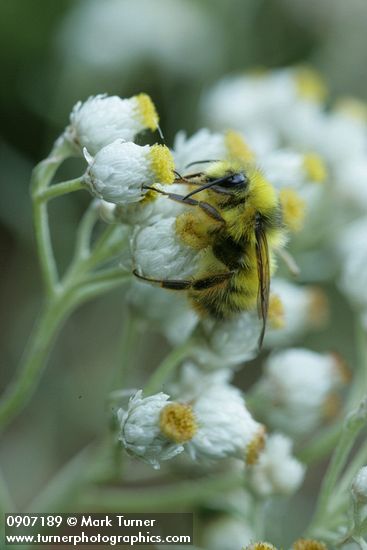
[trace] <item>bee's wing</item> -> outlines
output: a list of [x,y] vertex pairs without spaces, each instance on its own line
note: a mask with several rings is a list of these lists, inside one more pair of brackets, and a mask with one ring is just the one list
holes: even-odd
[[260,226],[255,229],[256,241],[256,249],[257,265],[259,285],[258,290],[257,305],[259,318],[262,319],[262,329],[259,338],[259,347],[261,347],[265,332],[269,304],[270,282],[270,273],[269,250],[266,234],[263,228]]

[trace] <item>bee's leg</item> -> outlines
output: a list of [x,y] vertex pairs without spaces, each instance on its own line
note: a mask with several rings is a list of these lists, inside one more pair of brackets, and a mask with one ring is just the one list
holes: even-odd
[[210,217],[218,222],[225,224],[226,223],[224,219],[218,211],[213,206],[208,203],[204,201],[200,201],[193,199],[189,198],[185,199],[184,196],[178,194],[165,192],[152,186],[153,187],[146,187],[144,188],[152,190],[156,192],[164,195],[171,200],[190,206],[197,206],[203,210],[205,214],[206,214]]
[[212,275],[208,277],[191,280],[179,279],[176,280],[158,279],[151,278],[140,275],[135,269],[132,273],[139,279],[149,282],[159,284],[160,287],[173,290],[188,290],[190,289],[198,291],[204,290],[218,285],[231,278],[234,272],[233,271],[229,271]]

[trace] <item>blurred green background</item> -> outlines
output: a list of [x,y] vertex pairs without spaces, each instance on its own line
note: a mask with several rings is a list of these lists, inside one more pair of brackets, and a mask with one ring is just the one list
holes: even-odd
[[[32,167],[47,154],[53,142],[68,122],[68,114],[76,101],[101,92],[128,97],[143,90],[151,95],[159,110],[162,128],[169,145],[177,130],[183,128],[191,132],[200,126],[197,107],[202,91],[226,73],[262,67],[272,68],[302,62],[311,63],[323,73],[333,95],[348,94],[367,100],[366,52],[367,48],[367,2],[360,0],[167,0],[0,0],[1,123],[0,156],[1,199],[0,203],[1,291],[1,387],[5,387],[16,367],[42,300],[40,280],[34,244],[28,187]],[[12,492],[20,507],[27,504],[60,466],[105,428],[105,395],[109,391],[114,364],[122,360],[119,348],[123,326],[124,302],[122,289],[82,307],[66,324],[53,350],[46,373],[32,402],[7,432],[1,447],[1,461]],[[59,201],[51,209],[54,243],[61,269],[66,266],[71,251],[76,224],[89,199],[82,193]],[[164,354],[167,344],[154,332],[144,335],[134,365],[151,370]],[[76,160],[66,166],[61,175],[75,177],[81,170]],[[335,303],[336,312],[346,316],[344,304]],[[132,383],[138,385],[141,374],[135,376]],[[351,331],[343,337],[351,339]]]

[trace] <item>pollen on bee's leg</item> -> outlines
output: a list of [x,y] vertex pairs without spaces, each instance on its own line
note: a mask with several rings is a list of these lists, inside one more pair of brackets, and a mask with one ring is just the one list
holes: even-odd
[[247,446],[246,450],[245,461],[247,465],[253,465],[257,463],[259,456],[265,445],[265,435],[266,433],[264,425],[263,427],[262,425],[256,434]]
[[183,443],[192,439],[197,431],[197,423],[192,409],[189,405],[180,403],[171,403],[162,409],[160,416],[160,431],[169,439],[177,443]]
[[282,208],[284,222],[291,231],[296,232],[302,229],[305,216],[305,208],[306,204],[304,200],[299,196],[297,192],[290,188],[283,188],[280,192],[279,196]]
[[177,233],[185,244],[197,250],[201,249],[205,246],[209,245],[209,242],[207,228],[207,223],[203,224],[202,221],[201,215],[195,212],[195,215],[191,212],[185,212],[177,217],[175,224],[176,230]]

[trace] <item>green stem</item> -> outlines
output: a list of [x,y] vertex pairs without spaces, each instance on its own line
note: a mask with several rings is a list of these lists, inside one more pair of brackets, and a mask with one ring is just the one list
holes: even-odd
[[238,473],[227,473],[213,477],[176,483],[169,486],[154,487],[150,489],[134,488],[96,488],[85,493],[81,497],[79,509],[94,509],[97,502],[99,512],[111,512],[121,510],[128,512],[134,512],[169,511],[186,509],[198,504],[204,503],[226,490],[233,489],[241,485],[242,479]]
[[[353,384],[349,393],[347,402],[344,410],[349,411],[358,406],[358,404],[367,393],[367,339],[365,330],[363,328],[359,318],[357,318],[355,329],[355,336],[357,353],[356,368],[353,374]],[[306,447],[297,453],[297,457],[307,465],[321,459],[329,454],[335,447],[340,437],[343,427],[344,420],[341,418],[332,425],[320,431],[320,433],[309,442]]]
[[33,205],[34,221],[34,227],[40,265],[47,296],[50,298],[55,295],[55,291],[57,287],[58,276],[57,272],[57,268],[53,252],[49,227],[47,207],[45,203],[37,201],[34,201]]
[[121,268],[113,268],[101,270],[95,273],[90,274],[81,280],[79,284],[93,284],[103,282],[109,282],[122,280],[131,278],[131,273],[125,271]]
[[344,421],[341,419],[332,425],[322,430],[302,449],[297,454],[297,458],[306,464],[311,464],[321,459],[329,454],[338,442],[343,426]]
[[341,495],[349,490],[352,482],[359,469],[367,465],[367,442],[364,442],[358,451],[355,455],[345,471],[338,485],[337,491],[337,495]]
[[44,283],[47,295],[50,299],[56,293],[58,277],[56,264],[53,252],[49,227],[47,207],[45,203],[37,198],[39,194],[46,191],[52,179],[61,163],[70,155],[70,150],[69,146],[61,136],[55,144],[48,158],[39,163],[32,172],[31,187],[33,202],[34,226],[39,259]]
[[187,357],[190,351],[191,346],[191,342],[190,340],[172,350],[155,371],[150,378],[144,389],[145,395],[153,394],[161,390],[164,383],[183,359]]
[[83,177],[61,182],[51,186],[46,189],[39,191],[34,194],[34,200],[37,200],[45,202],[54,198],[59,197],[66,194],[80,190],[87,190],[87,188]]
[[81,260],[85,260],[90,254],[92,232],[95,225],[98,219],[98,211],[97,206],[95,201],[92,201],[83,216],[77,230],[76,237],[76,242],[75,246],[74,257],[72,261],[72,265],[78,264],[76,263]]
[[358,409],[349,414],[344,424],[343,430],[331,459],[329,466],[323,480],[315,512],[306,534],[310,535],[322,525],[329,512],[329,508],[332,501],[332,494],[339,476],[345,464],[356,438],[365,425],[367,414],[367,402],[365,399]]
[[129,374],[133,366],[135,357],[137,344],[140,334],[140,328],[141,322],[130,308],[126,308],[126,314],[124,319],[123,332],[121,340],[121,344],[119,347],[119,359],[116,371],[113,378],[112,389],[116,389],[120,390],[126,387]]

